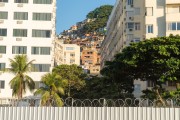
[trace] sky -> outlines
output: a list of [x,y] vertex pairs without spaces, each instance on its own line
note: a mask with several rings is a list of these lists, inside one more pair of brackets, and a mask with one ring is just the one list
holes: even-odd
[[86,17],[86,16],[89,12],[94,10],[96,8],[101,6],[102,5],[114,5],[116,0],[57,0],[57,8],[56,29],[56,33],[58,34],[65,30],[69,29],[71,26],[76,24],[76,22],[78,22],[83,21]]

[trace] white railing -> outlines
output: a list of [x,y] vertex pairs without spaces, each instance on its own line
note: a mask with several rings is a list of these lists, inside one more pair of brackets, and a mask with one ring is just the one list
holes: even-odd
[[0,107],[0,120],[180,120],[180,108],[162,108],[142,107]]

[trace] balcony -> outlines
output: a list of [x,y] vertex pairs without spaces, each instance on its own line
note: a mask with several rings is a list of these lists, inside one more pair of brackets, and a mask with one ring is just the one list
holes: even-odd
[[179,4],[180,6],[180,0],[166,0],[166,4]]

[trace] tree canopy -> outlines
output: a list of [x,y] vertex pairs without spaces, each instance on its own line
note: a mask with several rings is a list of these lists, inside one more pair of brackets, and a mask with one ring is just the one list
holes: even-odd
[[48,73],[43,76],[42,77],[41,81],[43,84],[44,85],[40,87],[40,88],[36,90],[34,94],[37,95],[41,95],[41,105],[44,106],[44,105],[47,106],[54,106],[54,105],[58,106],[62,106],[63,104],[63,103],[60,96],[64,95],[64,87],[65,87],[67,83],[66,81],[62,79],[62,77],[54,73]]
[[66,97],[73,97],[76,90],[77,91],[81,89],[81,88],[85,86],[85,82],[84,77],[85,79],[85,75],[81,67],[79,67],[76,65],[75,64],[71,65],[67,65],[63,64],[64,65],[60,65],[54,68],[53,71],[55,73],[59,75],[64,79],[67,80],[68,85],[67,85],[65,89],[65,93]]
[[168,37],[151,38],[153,39],[143,41],[132,45],[123,50],[123,55],[124,57],[123,62],[133,67],[134,69],[133,73],[134,77],[134,78],[144,80],[150,80],[154,82],[154,84],[158,84],[159,82],[172,81],[177,81],[177,83],[180,79],[180,36],[174,36],[172,35]]
[[30,76],[27,75],[27,73],[31,71],[31,70],[30,66],[31,68],[32,63],[34,60],[28,62],[27,56],[25,55],[17,55],[13,58],[15,59],[8,59],[10,60],[10,64],[11,68],[8,68],[7,71],[12,73],[16,76],[9,82],[11,83],[9,83],[12,89],[12,94],[13,96],[17,96],[19,100],[20,99],[24,96],[22,95],[25,94],[27,89],[28,89],[32,92],[34,90],[35,84],[33,80]]
[[111,5],[105,5],[101,6],[92,11],[87,14],[86,18],[88,19],[92,19],[92,21],[85,24],[82,31],[85,33],[93,32],[99,30],[97,29],[103,28],[105,27],[108,20],[109,16],[110,15],[113,8],[113,6]]
[[[156,94],[160,97],[160,92],[163,84],[166,84],[167,81],[172,81],[176,83],[177,85],[177,89],[180,89],[178,88],[180,81],[180,36],[175,36],[171,35],[168,37],[162,37],[154,38],[137,43],[133,43],[129,46],[124,49],[123,50],[123,51],[115,56],[114,60],[110,62],[106,62],[106,67],[101,71],[102,75],[108,76],[111,80],[122,83],[128,83],[124,86],[128,88],[128,85],[132,85],[132,80],[136,80],[138,79],[146,81],[152,81],[155,87],[155,94]],[[123,88],[123,86],[119,86],[117,87]],[[144,91],[145,94],[147,94],[147,91]],[[154,95],[150,93],[152,97]],[[164,94],[162,91],[161,93]]]

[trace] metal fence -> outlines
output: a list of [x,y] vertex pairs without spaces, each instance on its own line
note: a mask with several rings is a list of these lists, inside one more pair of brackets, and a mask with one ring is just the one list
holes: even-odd
[[[68,98],[64,99],[61,99],[62,103],[62,106],[60,107],[170,107],[179,108],[180,106],[180,98],[171,99],[161,100],[153,100],[137,98],[135,99],[130,98],[122,99],[103,99],[105,98],[97,99],[85,99],[83,100],[79,99]],[[46,102],[47,104],[42,105],[41,102],[42,101],[38,98],[25,98],[20,100],[14,99],[0,99],[0,106],[5,107],[19,107],[23,106],[40,107],[44,106],[59,107],[56,100],[50,100]]]
[[180,120],[180,108],[165,108],[145,107],[0,107],[0,120]]

